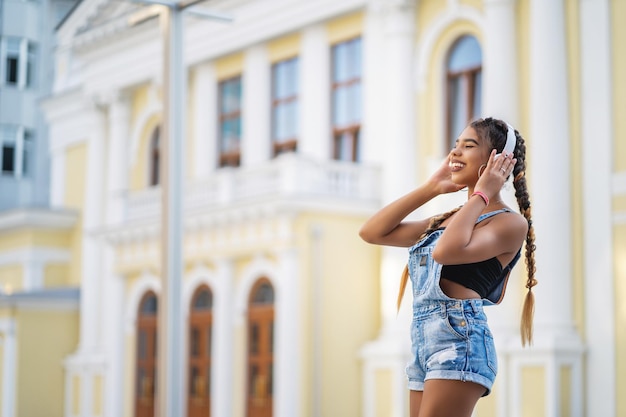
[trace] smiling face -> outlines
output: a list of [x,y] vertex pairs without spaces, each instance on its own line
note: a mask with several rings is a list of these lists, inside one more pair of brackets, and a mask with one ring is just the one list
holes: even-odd
[[469,186],[473,186],[478,179],[478,173],[481,165],[486,164],[488,160],[490,152],[492,148],[489,142],[479,137],[475,129],[467,126],[459,136],[456,142],[455,148],[449,153],[449,165],[451,169],[451,178],[455,183]]

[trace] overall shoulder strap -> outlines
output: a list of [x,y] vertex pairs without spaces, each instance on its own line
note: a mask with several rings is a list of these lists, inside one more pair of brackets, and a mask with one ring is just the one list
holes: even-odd
[[497,210],[486,213],[480,215],[475,223],[479,223],[484,220],[491,217],[504,212],[513,212],[509,209],[507,208],[504,208]]

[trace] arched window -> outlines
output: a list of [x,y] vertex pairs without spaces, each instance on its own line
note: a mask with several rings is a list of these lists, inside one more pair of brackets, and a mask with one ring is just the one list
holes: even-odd
[[158,304],[156,294],[150,290],[143,296],[139,306],[137,325],[137,349],[135,401],[135,417],[153,417],[154,413],[156,380],[157,333],[157,310]]
[[262,277],[254,285],[251,292],[248,305],[248,356],[247,367],[248,371],[247,406],[247,417],[271,417],[273,400],[273,372],[274,304],[274,290],[268,279]]
[[446,63],[447,85],[447,118],[446,151],[453,147],[457,137],[471,120],[480,117],[482,104],[481,100],[482,74],[482,53],[480,45],[474,36],[467,35],[460,38],[454,43],[449,52]]
[[149,161],[150,171],[149,173],[150,177],[149,186],[156,186],[160,184],[160,126],[157,126],[154,130],[152,134],[150,140]]
[[189,330],[189,374],[188,387],[188,417],[210,417],[210,398],[211,376],[212,315],[213,297],[210,289],[206,286],[201,286],[195,292],[192,298],[190,309]]

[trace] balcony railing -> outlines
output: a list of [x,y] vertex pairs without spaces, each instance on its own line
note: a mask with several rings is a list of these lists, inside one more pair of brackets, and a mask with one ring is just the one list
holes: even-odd
[[[258,199],[296,198],[303,201],[307,198],[322,198],[326,201],[351,202],[355,204],[374,203],[379,197],[380,174],[377,168],[367,165],[336,161],[316,161],[294,154],[286,154],[256,167],[223,168],[213,173],[207,179],[186,183],[184,195],[184,212],[216,208]],[[156,187],[132,192],[128,195],[126,216],[128,220],[143,219],[156,216],[160,213],[161,199],[160,188]]]

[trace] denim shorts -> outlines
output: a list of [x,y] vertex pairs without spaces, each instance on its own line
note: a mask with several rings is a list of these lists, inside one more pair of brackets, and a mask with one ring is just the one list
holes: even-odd
[[491,392],[497,371],[497,358],[492,334],[487,325],[487,318],[483,310],[483,301],[478,299],[465,300],[435,301],[425,303],[415,307],[411,331],[412,349],[412,358],[406,369],[409,381],[408,386],[410,390],[423,391],[425,380],[434,379],[459,380],[476,383],[486,388],[485,396]]

